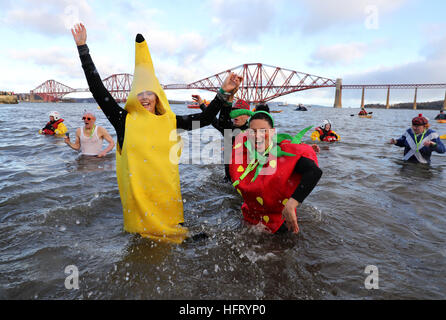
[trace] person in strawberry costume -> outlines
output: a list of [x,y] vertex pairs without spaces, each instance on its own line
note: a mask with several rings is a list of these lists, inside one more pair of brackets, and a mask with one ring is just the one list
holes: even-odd
[[319,147],[300,143],[303,136],[311,127],[307,127],[294,137],[287,134],[276,134],[274,127],[274,120],[268,112],[262,111],[253,112],[248,110],[235,110],[230,113],[232,118],[245,114],[250,115],[249,124],[249,129],[236,137],[232,152],[232,157],[229,170],[233,184],[237,191],[243,198],[242,212],[245,222],[256,225],[260,223],[264,225],[267,231],[274,233],[288,229],[294,233],[298,233],[299,229],[297,221],[297,208],[312,191],[322,175],[322,171],[318,166],[317,152]]

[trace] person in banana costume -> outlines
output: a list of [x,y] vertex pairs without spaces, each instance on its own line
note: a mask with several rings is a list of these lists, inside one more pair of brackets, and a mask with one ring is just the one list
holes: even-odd
[[143,237],[165,242],[180,243],[188,236],[187,228],[180,225],[184,222],[183,213],[183,203],[180,190],[178,159],[181,149],[176,129],[192,130],[194,121],[199,122],[199,128],[209,125],[222,108],[230,108],[232,99],[243,78],[230,72],[216,96],[204,112],[182,116],[175,115],[171,109],[166,96],[156,76],[147,43],[141,34],[136,35],[135,48],[135,70],[132,86],[125,107],[121,108],[104,86],[90,55],[86,42],[87,34],[84,24],[77,24],[71,31],[77,46],[85,75],[91,92],[104,113],[117,132],[116,171],[124,218],[124,229],[131,233],[138,233]]

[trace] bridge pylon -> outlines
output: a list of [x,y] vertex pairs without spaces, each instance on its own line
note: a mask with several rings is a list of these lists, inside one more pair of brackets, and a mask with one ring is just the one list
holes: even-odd
[[341,78],[337,78],[336,81],[336,88],[335,97],[334,108],[342,108],[342,80]]
[[446,110],[446,94],[445,92],[445,97],[443,105],[443,110]]

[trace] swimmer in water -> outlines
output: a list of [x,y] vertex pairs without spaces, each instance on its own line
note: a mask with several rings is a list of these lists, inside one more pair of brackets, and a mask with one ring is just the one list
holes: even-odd
[[[209,125],[222,108],[230,108],[231,104],[227,102],[229,96],[236,91],[241,83],[240,77],[233,73],[228,74],[216,96],[203,113],[198,113],[180,116],[173,113],[163,90],[156,77],[147,43],[142,35],[138,34],[135,41],[135,71],[131,90],[124,109],[119,105],[105,87],[89,53],[89,49],[86,43],[87,35],[86,29],[82,24],[78,24],[71,30],[76,44],[90,91],[107,118],[116,130],[118,143],[117,142],[116,163],[117,177],[124,217],[124,229],[129,232],[139,234],[157,241],[180,243],[187,237],[187,229],[180,225],[184,222],[183,213],[183,201],[181,197],[178,165],[181,148],[181,141],[176,129],[188,130]],[[198,126],[193,126],[194,121]]]
[[445,153],[446,149],[439,136],[435,131],[429,128],[428,119],[420,114],[412,119],[412,127],[408,129],[398,140],[392,139],[388,142],[399,147],[405,147],[403,160],[408,162],[430,164],[431,162],[431,156],[432,152]]
[[[80,150],[82,155],[95,156],[99,158],[103,157],[114,148],[115,144],[112,138],[106,129],[100,126],[95,126],[96,119],[95,115],[91,112],[85,111],[82,117],[82,121],[84,122],[84,126],[77,129],[76,132],[76,138],[75,143],[71,143],[70,139],[66,136],[64,140],[66,144],[75,150]],[[105,140],[108,142],[108,146],[102,151],[103,140]]]
[[440,110],[440,113],[433,119],[436,120],[446,120],[446,113],[445,115],[444,110]]
[[[285,134],[276,134],[272,117],[268,112],[258,111],[254,113],[245,113],[251,116],[248,121],[249,129],[244,133],[239,134],[236,138],[232,153],[232,162],[230,166],[230,174],[234,186],[243,199],[242,212],[244,220],[251,224],[263,224],[269,232],[274,233],[288,230],[294,233],[298,233],[299,229],[297,221],[297,208],[312,191],[322,175],[322,171],[318,166],[318,162],[315,150],[312,146],[300,143],[302,136],[310,127],[305,129],[295,137]],[[232,112],[231,117],[241,115],[243,112]]]
[[340,137],[337,133],[332,130],[332,126],[330,121],[328,120],[324,120],[322,124],[318,127],[317,127],[313,133],[312,132],[311,138],[313,141],[317,140],[321,141],[330,142],[339,141]]
[[61,135],[65,134],[68,130],[64,123],[64,119],[61,118],[60,113],[56,111],[52,111],[49,115],[49,121],[46,125],[45,127],[40,130],[39,131],[40,134],[49,135]]

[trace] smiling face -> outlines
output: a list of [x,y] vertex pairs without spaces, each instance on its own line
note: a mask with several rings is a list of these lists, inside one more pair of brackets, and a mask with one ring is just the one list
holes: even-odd
[[327,132],[328,131],[331,129],[331,124],[325,124],[324,128]]
[[158,99],[157,95],[153,92],[149,91],[145,91],[140,93],[137,95],[138,100],[145,109],[154,114],[156,110],[156,106]]
[[250,123],[248,133],[248,139],[252,142],[256,149],[259,153],[263,153],[269,147],[272,142],[272,138],[274,135],[275,129],[273,129],[268,121],[261,119],[250,120]]

